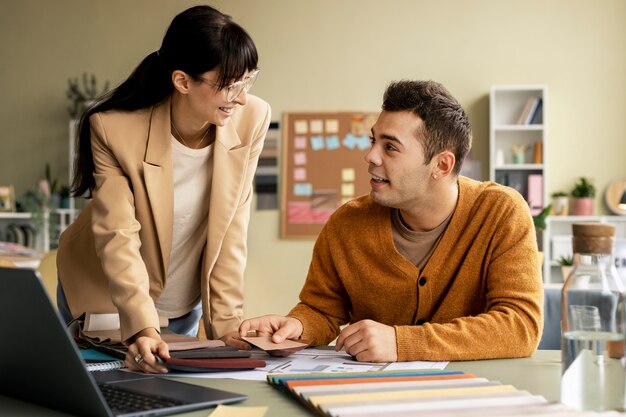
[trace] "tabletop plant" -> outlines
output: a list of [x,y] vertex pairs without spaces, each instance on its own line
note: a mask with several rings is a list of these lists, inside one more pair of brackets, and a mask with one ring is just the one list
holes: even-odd
[[571,192],[571,195],[575,198],[591,198],[595,197],[596,189],[594,185],[591,180],[585,177],[580,177],[578,181],[575,183],[574,187]]
[[68,110],[72,119],[76,119],[80,117],[84,110],[90,106],[97,99],[106,93],[109,88],[109,82],[106,80],[102,89],[98,89],[97,84],[97,79],[95,74],[88,75],[87,73],[83,73],[81,80],[77,77],[68,80],[68,88],[66,91],[67,98],[72,102]]

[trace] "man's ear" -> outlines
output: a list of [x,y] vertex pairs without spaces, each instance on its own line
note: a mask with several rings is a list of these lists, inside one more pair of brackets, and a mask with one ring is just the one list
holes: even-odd
[[180,70],[176,70],[172,72],[171,78],[174,88],[182,94],[187,94],[189,90],[189,85],[191,81],[191,76]]
[[436,163],[435,167],[433,171],[433,178],[440,178],[445,177],[449,175],[453,172],[454,167],[456,163],[456,159],[453,153],[447,150],[442,152],[435,156]]

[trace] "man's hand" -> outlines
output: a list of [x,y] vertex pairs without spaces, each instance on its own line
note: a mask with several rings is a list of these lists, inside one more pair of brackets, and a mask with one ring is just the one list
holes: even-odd
[[129,345],[125,361],[126,366],[131,370],[136,371],[140,371],[148,373],[167,373],[168,371],[164,365],[158,362],[157,358],[167,359],[170,357],[168,344],[163,341],[155,328],[148,328],[141,331],[134,336],[134,341]]
[[393,362],[397,361],[397,349],[395,328],[370,320],[362,320],[346,327],[342,330],[337,340],[335,350],[338,351],[342,348],[349,354],[355,357],[358,361],[371,362]]
[[301,322],[295,318],[276,315],[267,315],[243,321],[239,329],[239,335],[243,337],[247,336],[249,331],[256,331],[257,336],[271,336],[274,343],[280,343],[287,339],[299,339],[303,331],[303,326]]

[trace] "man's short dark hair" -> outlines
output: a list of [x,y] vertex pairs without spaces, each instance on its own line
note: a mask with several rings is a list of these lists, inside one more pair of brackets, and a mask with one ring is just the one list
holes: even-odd
[[428,164],[435,155],[447,149],[455,155],[456,161],[453,173],[459,174],[464,159],[471,148],[472,138],[471,128],[467,115],[459,103],[442,84],[432,81],[419,81],[401,80],[390,84],[384,93],[382,110],[389,112],[409,111],[420,117],[423,122],[417,134],[418,139],[422,145],[424,150],[425,163]]

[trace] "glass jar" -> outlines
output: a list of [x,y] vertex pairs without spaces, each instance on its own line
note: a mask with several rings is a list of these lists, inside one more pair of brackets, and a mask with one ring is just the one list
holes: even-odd
[[625,378],[625,364],[624,345],[626,332],[624,287],[618,275],[612,258],[615,229],[614,225],[598,223],[573,223],[573,242],[574,261],[572,269],[563,286],[562,295],[562,337],[561,341],[562,357],[561,402],[582,410],[615,410],[624,408]]

